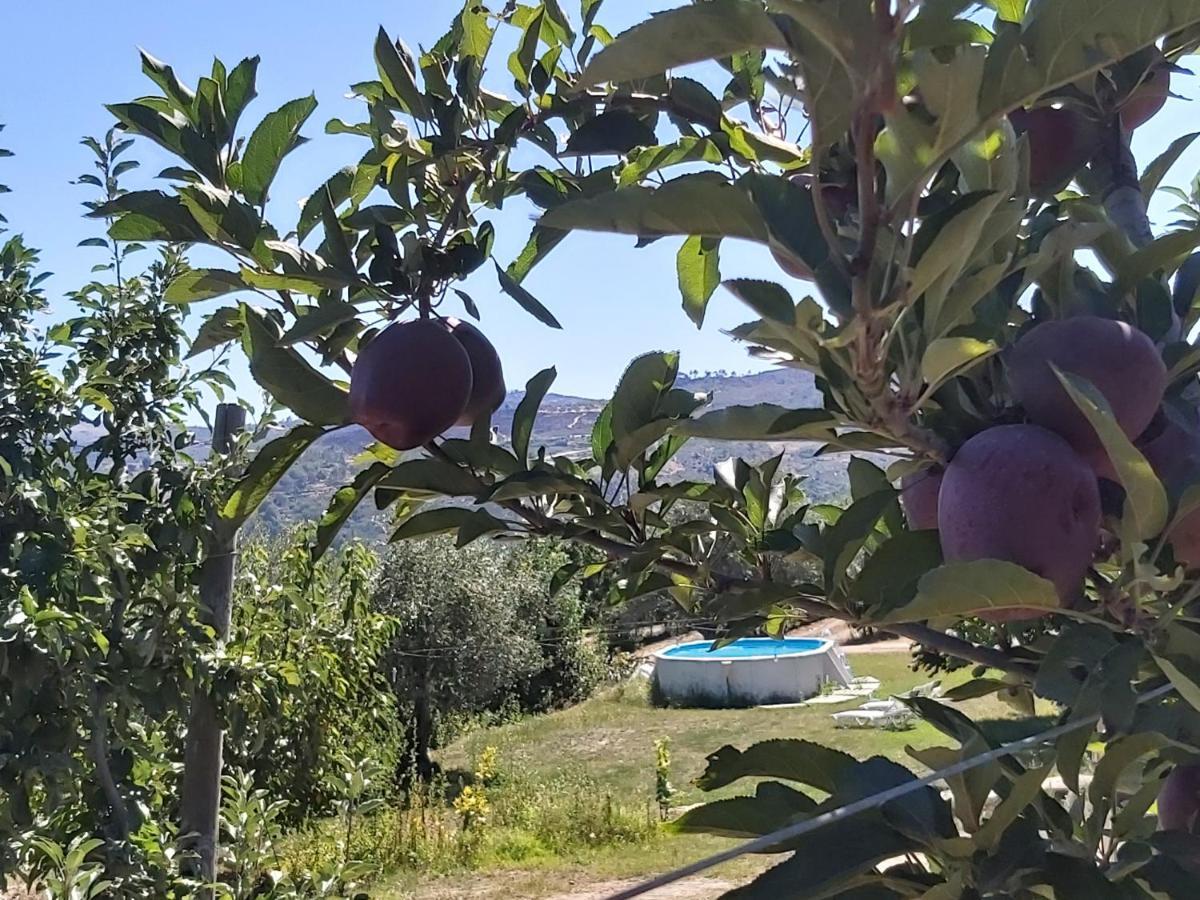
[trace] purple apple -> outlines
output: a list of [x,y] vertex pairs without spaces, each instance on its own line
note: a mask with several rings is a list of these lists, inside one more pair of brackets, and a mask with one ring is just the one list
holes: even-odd
[[[1078,597],[1098,543],[1101,512],[1098,484],[1095,474],[1066,441],[1051,431],[1034,425],[1004,425],[985,430],[967,441],[954,456],[942,480],[938,508],[938,523],[944,556],[947,561],[1003,560],[1015,563],[1051,581],[1064,605]],[[1018,609],[983,615],[994,622],[1044,616],[1045,610]]]

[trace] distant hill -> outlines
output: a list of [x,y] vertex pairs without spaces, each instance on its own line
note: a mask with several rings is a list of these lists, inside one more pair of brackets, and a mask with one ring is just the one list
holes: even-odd
[[[322,439],[301,458],[260,508],[257,526],[271,532],[320,516],[333,492],[352,479],[357,468],[354,461],[372,440],[362,428],[343,429]],[[665,480],[708,479],[716,462],[735,455],[755,463],[784,452],[783,470],[805,476],[805,489],[812,500],[831,501],[847,493],[844,456],[813,458],[817,445],[806,443],[721,442],[690,440],[664,472]],[[711,409],[768,402],[796,407],[819,407],[822,402],[811,373],[787,368],[743,375],[720,373],[680,376],[676,387],[712,394]],[[533,446],[544,446],[550,454],[588,450],[592,427],[605,401],[549,393],[544,399],[533,436]],[[388,515],[377,513],[368,499],[347,526],[350,533],[373,540],[385,537]],[[524,392],[511,392],[492,419],[505,441],[511,432],[512,418]]]

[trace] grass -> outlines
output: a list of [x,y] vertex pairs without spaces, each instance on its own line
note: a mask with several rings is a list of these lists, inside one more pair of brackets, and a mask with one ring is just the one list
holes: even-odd
[[[625,685],[567,710],[472,733],[440,753],[444,769],[470,771],[484,747],[497,747],[503,780],[492,790],[495,814],[485,846],[471,867],[488,872],[488,877],[450,872],[435,878],[410,872],[398,876],[376,895],[387,900],[412,897],[537,898],[565,892],[564,883],[597,881],[659,873],[727,846],[727,841],[705,836],[665,836],[637,826],[654,815],[654,740],[668,738],[672,757],[671,780],[677,791],[671,804],[681,807],[750,791],[753,783],[746,781],[706,794],[692,784],[704,768],[706,756],[727,743],[740,747],[769,738],[806,738],[847,752],[859,758],[881,755],[925,771],[905,750],[953,743],[923,721],[904,731],[834,728],[830,714],[857,704],[727,710],[654,708],[643,689]],[[851,658],[855,673],[880,679],[879,698],[909,689],[929,677],[910,670],[908,654],[860,654]],[[1000,700],[988,696],[956,705],[969,716],[1002,732],[1016,714]],[[589,842],[587,816],[599,816],[616,803],[619,823]],[[767,863],[761,859],[737,861],[719,874],[736,880]],[[505,813],[506,791],[525,799],[521,814]],[[944,688],[969,680],[968,669],[943,678]],[[587,797],[572,808],[571,798]],[[547,818],[538,823],[521,815]]]

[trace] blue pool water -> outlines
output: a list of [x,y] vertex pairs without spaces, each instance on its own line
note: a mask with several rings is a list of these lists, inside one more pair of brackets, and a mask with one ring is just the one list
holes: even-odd
[[822,650],[826,644],[824,640],[808,638],[740,638],[733,642],[716,650],[711,649],[715,642],[706,641],[681,644],[666,650],[662,656],[671,658],[716,660],[733,659],[761,656],[786,656]]

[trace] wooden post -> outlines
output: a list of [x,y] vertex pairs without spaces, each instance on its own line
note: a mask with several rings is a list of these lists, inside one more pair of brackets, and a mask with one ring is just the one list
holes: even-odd
[[[197,689],[192,694],[184,756],[180,817],[185,849],[198,857],[189,866],[193,875],[210,884],[215,882],[218,839],[223,747],[223,733],[217,712],[217,698],[206,690]],[[206,557],[201,565],[199,590],[202,620],[214,629],[219,643],[228,639],[231,622],[232,593],[238,530],[217,519],[213,524]],[[217,407],[212,436],[212,453],[228,454],[234,439],[245,427],[245,410],[238,405],[221,403]],[[211,897],[211,891],[205,889],[200,896]]]

